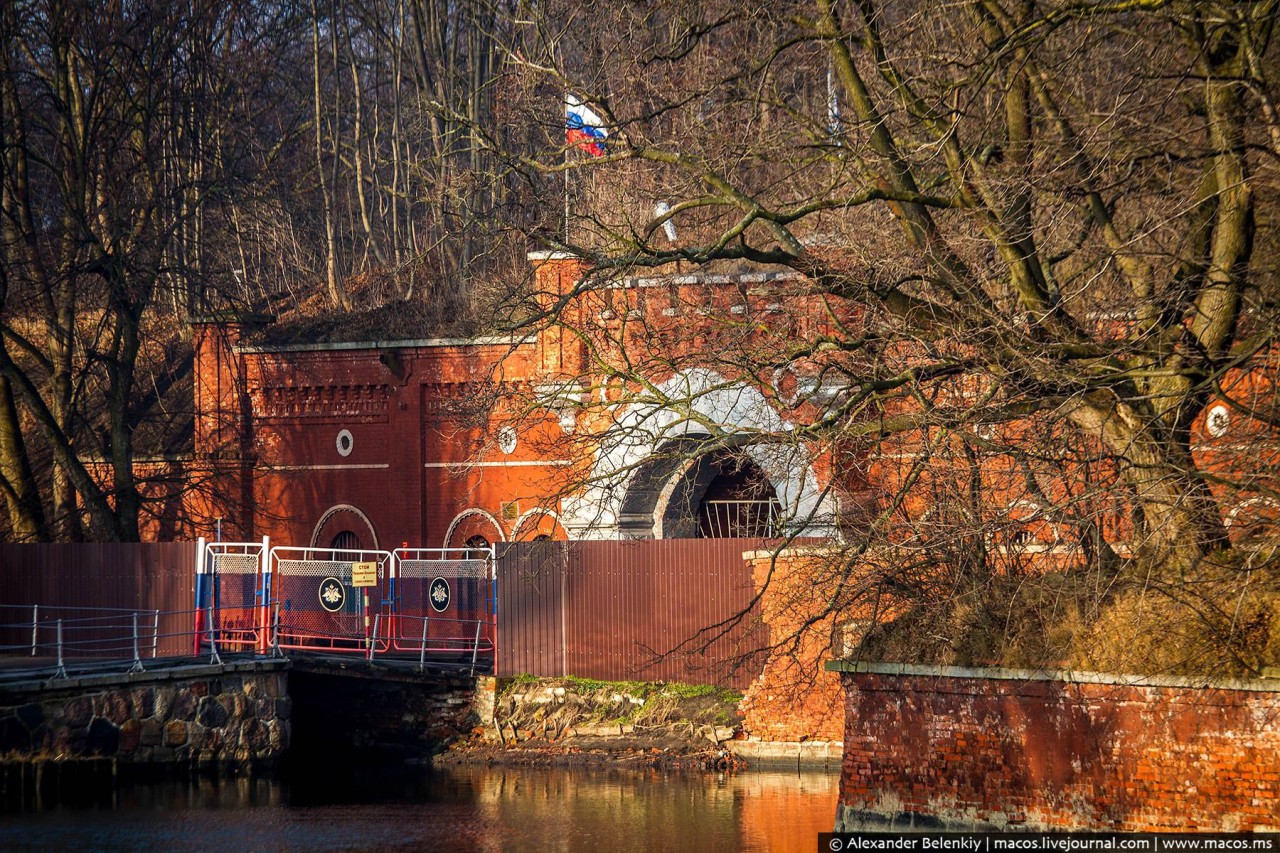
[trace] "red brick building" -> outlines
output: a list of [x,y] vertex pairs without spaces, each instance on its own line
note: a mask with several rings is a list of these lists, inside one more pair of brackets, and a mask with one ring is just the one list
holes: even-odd
[[[557,323],[530,323],[525,336],[266,345],[252,342],[253,319],[196,325],[196,468],[210,473],[193,508],[197,534],[211,535],[219,518],[224,538],[268,536],[289,544],[439,547],[540,537],[584,539],[674,538],[779,532],[824,537],[895,490],[921,454],[925,438],[909,432],[882,440],[873,452],[833,460],[834,450],[784,438],[848,391],[818,375],[798,376],[790,367],[767,377],[743,374],[795,340],[812,340],[834,322],[856,324],[858,317],[832,318],[795,273],[710,274],[601,280],[573,298],[564,298],[589,272],[582,261],[566,255],[531,253],[537,308],[559,315]],[[1083,507],[1077,473],[1093,478],[1092,519],[1121,551],[1128,536],[1121,489],[1106,486],[1116,473],[1099,464],[1091,472],[1068,456],[1032,490],[1024,469],[996,450],[983,460],[984,526],[997,551],[1060,563],[1077,552],[1072,533],[1047,512],[1054,502]],[[1280,469],[1276,444],[1257,420],[1231,417],[1235,408],[1264,409],[1275,394],[1273,356],[1223,378],[1224,397],[1194,427],[1193,451],[1205,467],[1225,473],[1213,485],[1233,534],[1275,515],[1276,502],[1256,486]],[[949,465],[934,464],[899,509],[898,539],[908,539],[947,498]],[[979,438],[1044,447],[1062,443],[1047,421],[992,424]],[[618,369],[649,384],[622,381]]]
[[[793,274],[753,273],[742,275],[697,275],[607,282],[571,303],[562,321],[524,336],[273,345],[254,344],[252,318],[202,322],[196,326],[196,461],[211,474],[195,517],[206,519],[198,534],[210,535],[218,518],[223,538],[253,539],[265,535],[284,544],[370,548],[448,547],[536,538],[661,538],[758,533],[781,517],[795,534],[829,536],[842,506],[827,490],[829,463],[798,446],[765,448],[750,441],[753,433],[785,433],[787,427],[765,397],[774,391],[741,381],[707,353],[745,347],[775,346],[802,325],[824,322],[806,302]],[[550,310],[585,273],[580,260],[556,254],[532,253],[539,305]],[[609,360],[625,358],[633,368],[643,355],[653,386],[642,400],[609,376]],[[663,407],[664,388],[672,398],[696,397],[692,413]],[[716,431],[719,451],[700,455],[687,447]],[[863,488],[851,471],[846,495]]]

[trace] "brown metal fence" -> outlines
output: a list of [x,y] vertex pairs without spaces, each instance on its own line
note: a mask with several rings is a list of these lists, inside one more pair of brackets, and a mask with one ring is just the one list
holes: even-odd
[[754,586],[743,553],[762,546],[758,540],[677,540],[597,541],[506,543],[499,546],[496,567],[498,594],[497,674],[570,675],[608,680],[628,679],[722,684],[744,689],[758,673],[763,659],[756,651],[763,645],[763,630],[752,612],[738,619],[750,606]]
[[[94,618],[102,618],[104,631],[120,633],[118,611],[160,612],[158,626],[144,620],[145,634],[158,637],[157,655],[191,654],[192,645],[196,544],[180,542],[159,543],[58,543],[24,544],[0,543],[0,600],[5,616],[2,623],[32,622],[26,608],[37,605],[39,622],[61,619],[76,620],[91,632]],[[0,629],[0,646],[10,650],[31,642],[31,627]],[[94,614],[114,611],[108,627],[106,618]]]

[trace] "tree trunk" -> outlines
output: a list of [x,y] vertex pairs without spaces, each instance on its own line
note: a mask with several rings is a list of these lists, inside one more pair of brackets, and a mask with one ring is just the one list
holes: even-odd
[[40,541],[48,538],[43,507],[21,430],[12,389],[6,378],[0,376],[0,475],[4,480],[4,489],[10,525],[10,534],[13,540],[20,542]]
[[1120,474],[1132,489],[1141,512],[1141,529],[1134,531],[1134,555],[1147,564],[1176,578],[1190,569],[1209,552],[1226,544],[1226,534],[1216,501],[1197,470],[1186,445],[1167,435],[1157,435],[1159,421],[1121,401],[1104,399],[1107,392],[1097,392],[1066,412],[1071,421],[1088,434],[1102,442],[1121,464]]

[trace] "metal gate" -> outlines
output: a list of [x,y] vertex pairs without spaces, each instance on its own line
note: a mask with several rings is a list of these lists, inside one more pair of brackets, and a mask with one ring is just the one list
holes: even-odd
[[285,650],[410,658],[424,662],[426,657],[469,658],[473,668],[481,656],[492,658],[496,648],[496,583],[492,548],[382,550],[274,546],[265,539],[259,543],[198,543],[195,652],[205,648],[264,653]]
[[195,594],[195,653],[214,641],[218,647],[234,650],[266,650],[268,643],[266,626],[267,540],[252,543],[206,542],[202,538],[198,543]]
[[391,621],[387,633],[394,650],[422,654],[459,653],[470,654],[473,660],[480,654],[492,654],[496,644],[495,615],[496,596],[493,549],[488,548],[437,549],[401,548],[394,552],[394,571],[390,588]]
[[[273,646],[282,649],[306,649],[317,651],[376,653],[386,651],[388,644],[385,638],[374,640],[374,620],[384,609],[386,584],[391,576],[390,565],[394,557],[387,551],[276,546],[271,549],[268,564],[268,586],[272,620]],[[371,579],[372,585],[362,585]]]

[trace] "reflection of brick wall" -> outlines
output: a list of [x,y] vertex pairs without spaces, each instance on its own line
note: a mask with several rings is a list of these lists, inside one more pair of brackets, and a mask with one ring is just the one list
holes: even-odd
[[851,670],[843,675],[848,701],[838,829],[883,826],[885,821],[947,828],[1024,826],[1028,828],[1072,829],[1241,831],[1280,828],[1280,683],[1265,680],[1198,687],[1189,679],[1149,679],[1136,686],[1132,677],[1077,673],[1071,679],[1010,670],[967,670],[887,664],[834,664]]
[[822,670],[822,662],[830,657],[834,618],[827,616],[804,628],[805,621],[823,609],[825,602],[819,584],[814,584],[814,573],[827,557],[821,549],[800,549],[784,552],[774,561],[772,551],[751,552],[746,555],[758,591],[768,583],[760,604],[761,616],[767,628],[771,651],[760,676],[749,687],[740,706],[747,735],[767,741],[792,742],[811,740],[840,741],[844,729],[843,696],[837,674]]

